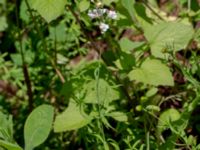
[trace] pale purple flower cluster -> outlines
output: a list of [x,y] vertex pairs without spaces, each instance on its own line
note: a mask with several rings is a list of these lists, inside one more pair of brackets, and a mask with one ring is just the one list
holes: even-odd
[[92,19],[101,17],[102,16],[106,13],[107,9],[92,9],[94,10],[89,10],[88,12],[88,16]]
[[109,18],[114,19],[118,18],[117,17],[117,13],[115,11],[111,10],[107,10],[107,14]]
[[101,31],[101,33],[102,33],[106,32],[109,28],[109,25],[101,22],[99,26],[99,27]]
[[88,11],[88,15],[91,19],[98,18],[104,15],[105,14],[107,14],[107,17],[111,19],[116,19],[117,17],[117,13],[115,11],[106,9],[102,8],[104,9],[97,8],[97,9],[90,10]]
[[[103,7],[103,9],[99,8],[95,8],[97,9],[89,10],[88,12],[88,16],[92,19],[99,18],[103,16],[103,15],[107,15],[108,18],[112,19],[116,19],[117,17],[117,13],[113,10],[104,9]],[[105,23],[101,22],[99,25],[99,27],[102,33],[106,32],[109,28],[109,25]]]

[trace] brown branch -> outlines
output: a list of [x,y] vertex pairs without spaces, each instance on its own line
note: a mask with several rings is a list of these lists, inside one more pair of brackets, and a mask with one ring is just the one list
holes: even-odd
[[[24,55],[22,44],[22,37],[23,39],[21,32],[20,34],[20,30],[19,32],[18,30],[19,37],[18,41],[19,39],[20,48],[20,52],[22,60],[22,66],[24,77],[25,83],[27,88],[28,102],[29,107],[29,111],[32,111],[33,107],[33,96],[31,82],[29,74],[27,65],[25,60]],[[15,1],[16,5],[16,12],[17,24],[20,29],[19,24],[19,18],[18,16],[19,12],[17,6],[17,1]]]
[[27,64],[24,63],[23,66],[23,71],[26,85],[27,89],[27,94],[29,98],[29,111],[32,111],[33,107],[33,96],[31,82],[29,75]]

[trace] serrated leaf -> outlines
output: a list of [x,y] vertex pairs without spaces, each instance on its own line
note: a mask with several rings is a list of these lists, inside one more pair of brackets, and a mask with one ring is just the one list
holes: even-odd
[[29,3],[31,7],[39,12],[39,13],[48,23],[60,16],[64,12],[65,6],[67,2],[66,0],[29,0]]
[[[90,103],[95,104],[99,103],[101,104],[105,104],[105,105],[115,100],[119,99],[119,92],[113,88],[113,87],[109,85],[109,83],[102,79],[97,80],[99,81],[94,80],[90,81],[87,85],[86,83],[83,88],[85,93],[85,97],[83,101],[86,103]],[[98,88],[96,87],[97,83],[98,81]],[[98,100],[97,95],[99,95],[99,99]]]
[[49,105],[41,105],[32,111],[30,115],[28,117],[25,123],[24,130],[25,146],[25,150],[31,150],[35,147],[43,143],[47,138],[50,132],[52,126],[54,111],[53,107]]
[[72,130],[78,129],[88,124],[92,119],[93,118],[89,116],[83,112],[79,112],[81,111],[80,109],[75,103],[71,102],[70,103],[68,107],[64,112],[57,116],[56,117],[54,124],[54,131],[57,132],[62,132]]
[[173,86],[174,84],[173,77],[171,73],[169,68],[159,60],[153,59],[146,59],[142,64],[140,68],[135,69],[131,71],[128,75],[130,79],[131,80],[135,80],[139,82],[144,82],[142,83],[158,86],[158,85]]
[[186,48],[186,47],[191,39],[192,39],[194,32],[192,26],[177,22],[165,22],[163,23],[159,23],[161,24],[151,26],[145,29],[144,34],[150,45],[151,49],[151,53],[156,57],[163,58],[164,56],[164,51],[170,51],[175,50],[173,51],[178,51],[182,49]]

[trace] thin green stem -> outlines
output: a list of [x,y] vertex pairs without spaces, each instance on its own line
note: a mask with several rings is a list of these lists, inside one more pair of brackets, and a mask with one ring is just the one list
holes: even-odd
[[96,85],[96,90],[95,88],[96,92],[96,96],[98,107],[98,114],[99,116],[98,127],[100,131],[102,137],[104,141],[106,141],[103,127],[102,122],[101,118],[102,120],[101,108],[102,104],[100,99],[99,90],[99,78],[100,68],[101,66],[99,65],[101,65],[99,61],[99,64],[95,71],[95,75]]

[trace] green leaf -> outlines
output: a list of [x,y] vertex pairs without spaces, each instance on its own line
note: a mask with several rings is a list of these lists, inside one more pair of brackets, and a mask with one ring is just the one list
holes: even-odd
[[42,105],[34,109],[28,117],[25,123],[24,130],[25,146],[25,150],[31,150],[35,147],[43,143],[47,138],[50,132],[52,126],[54,111],[53,107],[49,105]]
[[157,88],[153,87],[147,91],[146,96],[146,97],[150,97],[156,94],[158,90]]
[[29,0],[29,3],[31,7],[39,12],[39,13],[48,23],[60,16],[64,12],[65,6],[67,2],[66,0]]
[[146,13],[146,8],[142,5],[144,4],[139,3],[135,3],[134,6],[135,12],[135,16],[140,24],[141,27],[146,28],[150,26],[152,26],[152,20],[148,17]]
[[108,6],[111,5],[112,2],[118,2],[118,0],[102,0],[103,4]]
[[79,8],[81,12],[86,11],[90,6],[90,2],[87,0],[81,0],[81,1],[78,5]]
[[155,57],[164,58],[164,51],[178,51],[182,49],[186,48],[186,47],[191,39],[192,39],[194,32],[192,26],[177,22],[165,22],[163,23],[159,23],[161,24],[151,26],[145,29],[144,34],[145,32],[145,36],[149,43],[151,48],[151,52]]
[[89,116],[80,110],[80,109],[74,102],[70,102],[69,106],[68,107],[64,112],[57,116],[56,117],[54,124],[54,131],[57,132],[62,132],[72,130],[78,129],[88,124],[92,119],[93,118]]
[[[97,104],[98,103],[106,105],[114,100],[120,99],[119,98],[119,92],[113,88],[113,87],[109,85],[109,83],[102,79],[97,80],[99,81],[94,80],[90,81],[87,85],[86,83],[83,88],[85,93],[84,102],[87,103]],[[97,95],[99,95],[99,100],[97,99]],[[98,88],[96,88],[97,83],[98,81]]]
[[8,150],[21,150],[23,149],[16,144],[11,143],[6,141],[0,140],[0,146],[1,146],[7,149]]
[[0,32],[5,30],[8,26],[6,19],[6,17],[4,16],[0,16]]
[[110,115],[109,116],[120,122],[127,122],[128,121],[128,117],[125,113],[121,112],[112,112],[108,114]]
[[120,46],[122,51],[127,52],[131,53],[130,52],[130,51],[139,47],[140,47],[145,43],[143,42],[134,42],[130,40],[127,38],[122,38],[119,42]]
[[5,5],[6,1],[7,0],[0,0],[0,4]]
[[120,58],[115,61],[115,65],[120,69],[126,71],[130,71],[135,64],[135,59],[133,55],[128,53],[126,53],[122,51],[121,53],[120,51]]
[[13,136],[13,127],[12,116],[7,117],[7,115],[6,115],[1,112],[0,113],[0,150],[2,146],[4,148],[5,148],[9,150],[22,150],[22,148],[17,145],[14,141]]
[[29,20],[29,14],[27,10],[28,10],[25,0],[22,0],[20,6],[20,17],[23,21],[28,22]]
[[148,105],[145,109],[148,111],[152,111],[159,112],[160,111],[160,107],[159,107],[155,105]]
[[143,83],[157,86],[160,85],[173,86],[174,84],[173,77],[171,73],[169,68],[160,61],[155,59],[146,59],[142,64],[140,68],[135,69],[131,71],[128,75],[130,79],[131,80],[135,80],[139,82],[143,82]]
[[178,112],[179,111],[173,108],[171,108],[167,110],[162,113],[159,118],[158,125],[158,130],[160,134],[163,130],[164,130],[170,127],[170,124],[176,121],[180,118],[180,113]]
[[135,2],[134,0],[129,1],[131,0],[121,0],[121,3],[123,7],[127,10],[129,14],[132,19],[135,18],[134,15],[134,7],[133,6]]
[[50,26],[49,29],[49,33],[50,31],[49,37],[53,40],[60,42],[62,42],[66,41],[67,37],[66,27],[65,22],[61,22],[56,26],[54,27]]
[[13,140],[13,125],[12,116],[7,117],[7,115],[6,115],[1,112],[0,113],[0,139],[2,139],[8,142],[13,142],[14,138]]

